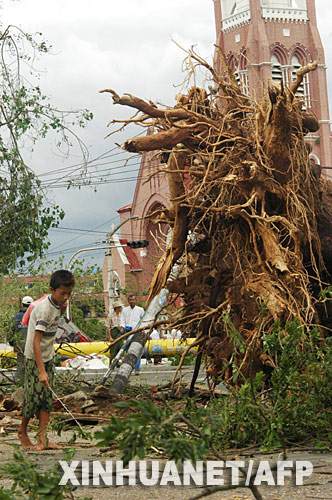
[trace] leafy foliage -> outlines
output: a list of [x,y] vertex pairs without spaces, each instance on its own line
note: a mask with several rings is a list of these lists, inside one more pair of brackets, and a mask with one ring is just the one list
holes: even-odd
[[9,26],[0,34],[0,161],[1,165],[0,178],[0,273],[6,273],[18,265],[23,266],[26,261],[30,262],[41,256],[49,244],[47,240],[48,230],[57,226],[64,217],[64,213],[57,204],[48,204],[39,179],[23,158],[23,150],[32,149],[37,140],[45,138],[49,131],[54,131],[58,134],[57,147],[67,154],[71,144],[70,135],[78,142],[84,159],[87,153],[85,146],[69,127],[75,125],[82,126],[93,117],[88,110],[67,112],[54,108],[42,92],[39,85],[31,86],[23,74],[28,73],[29,78],[39,78],[38,74],[33,65],[38,54],[48,53],[49,48],[39,33],[34,38],[17,27]]
[[148,400],[131,400],[130,404],[125,402],[117,402],[115,407],[128,409],[132,408],[135,411],[124,420],[118,419],[112,416],[110,425],[95,433],[95,437],[99,440],[98,445],[102,446],[107,445],[113,441],[119,441],[120,450],[122,451],[122,460],[126,464],[135,457],[143,459],[152,445],[158,448],[163,448],[172,460],[181,461],[184,457],[194,461],[198,460],[201,455],[207,453],[208,449],[202,441],[196,438],[188,439],[178,431],[174,423],[179,420],[176,415],[171,417],[172,411],[168,408],[160,408]]
[[[247,380],[240,386],[229,386],[229,393],[217,399],[211,399],[208,405],[202,406],[197,400],[188,400],[185,410],[180,413],[165,402],[162,409],[150,401],[131,401],[131,408],[135,411],[123,420],[111,418],[111,424],[96,434],[102,446],[116,440],[122,452],[122,457],[126,462],[135,457],[143,458],[152,447],[162,450],[171,460],[196,460],[203,459],[209,454],[214,453],[216,457],[225,450],[257,446],[261,449],[289,448],[297,443],[310,442],[312,446],[320,447],[331,442],[332,414],[329,409],[332,403],[332,389],[330,381],[332,376],[332,343],[330,338],[323,339],[316,328],[307,329],[294,320],[282,329],[279,323],[275,323],[273,330],[262,337],[265,353],[274,359],[275,365],[270,373],[259,372],[251,379]],[[122,403],[118,406],[129,408],[128,403]],[[241,335],[237,331],[237,337],[241,343]]]
[[[84,266],[84,261],[76,261],[74,264],[74,272],[76,280],[76,284],[73,292],[72,303],[72,319],[74,323],[86,333],[91,340],[105,340],[105,323],[97,318],[105,315],[104,294],[104,290],[101,271],[96,265]],[[91,317],[85,318],[83,311],[87,309],[92,310],[97,317]]]
[[[13,460],[2,466],[1,470],[5,477],[12,480],[13,484],[10,489],[0,488],[0,500],[20,500],[28,497],[30,500],[61,500],[67,498],[73,498],[72,494],[73,486],[64,486],[58,485],[62,476],[62,472],[57,465],[53,466],[43,473],[38,471],[38,464],[33,462],[22,452],[17,449],[14,453]],[[74,452],[68,449],[66,455],[66,460],[71,460]],[[87,498],[84,500],[92,500]]]
[[[22,279],[24,277],[16,274],[11,274],[5,277],[0,276],[0,342],[9,337],[12,329],[12,318],[20,309],[22,297],[29,294],[34,300],[49,292],[49,279],[50,269],[54,270],[64,268],[63,257],[56,262],[44,261],[37,267],[31,271],[30,279],[28,283]],[[94,308],[96,312],[101,314],[104,308],[103,295],[99,295],[103,292],[101,271],[97,266],[93,265],[87,266],[83,260],[73,262],[73,271],[76,279],[76,283],[73,294],[72,301],[73,306],[72,310],[74,323],[93,339],[105,339],[105,325],[96,318],[85,320],[83,314],[81,307],[85,305]]]
[[[196,359],[196,355],[191,353],[189,353],[184,359],[182,365],[183,366],[190,366],[195,365]],[[180,354],[175,354],[177,355],[168,358],[171,364],[171,366],[178,366],[182,357],[182,355]]]

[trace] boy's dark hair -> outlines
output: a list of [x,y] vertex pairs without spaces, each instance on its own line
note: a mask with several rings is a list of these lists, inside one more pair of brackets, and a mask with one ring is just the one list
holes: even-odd
[[50,287],[54,290],[58,289],[61,286],[74,286],[75,282],[75,278],[72,272],[71,272],[67,270],[59,270],[54,272],[51,276],[50,283]]

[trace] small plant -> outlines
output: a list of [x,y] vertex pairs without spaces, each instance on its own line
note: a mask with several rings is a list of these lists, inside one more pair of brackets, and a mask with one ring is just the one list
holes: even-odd
[[[182,366],[190,366],[195,365],[196,359],[196,355],[194,354],[188,353],[190,354],[187,354],[183,361]],[[180,362],[182,355],[180,354],[175,354],[177,355],[168,358],[171,364],[171,366],[178,366]]]
[[[16,446],[13,459],[0,468],[5,477],[13,481],[13,485],[8,489],[4,488],[0,488],[0,500],[19,500],[27,498],[34,500],[53,500],[74,499],[73,492],[74,488],[71,486],[65,486],[59,485],[62,476],[62,472],[57,465],[47,469],[44,473],[38,472],[38,464],[33,462],[21,451]],[[64,450],[65,454],[65,460],[70,461],[77,450]],[[92,500],[88,498],[84,500]]]
[[85,386],[89,386],[90,384],[84,380],[84,375],[83,370],[79,370],[76,372],[65,372],[65,371],[58,373],[54,380],[54,391],[61,396],[69,394],[81,390]]
[[118,441],[124,463],[126,464],[131,460],[136,457],[143,459],[149,451],[152,445],[158,449],[164,449],[167,454],[172,460],[181,461],[185,459],[189,459],[195,461],[209,452],[205,442],[201,440],[197,435],[189,439],[182,429],[177,428],[176,423],[180,423],[183,417],[179,414],[173,413],[171,408],[168,407],[160,408],[151,401],[138,400],[131,400],[129,403],[125,402],[118,402],[115,406],[119,408],[132,409],[133,411],[125,420],[120,420],[112,416],[111,423],[100,431],[95,432],[95,438],[99,439],[98,446],[109,446],[110,442],[114,441]]
[[12,358],[4,356],[1,356],[0,359],[0,366],[3,370],[4,369],[16,368],[17,362],[16,363],[16,358]]

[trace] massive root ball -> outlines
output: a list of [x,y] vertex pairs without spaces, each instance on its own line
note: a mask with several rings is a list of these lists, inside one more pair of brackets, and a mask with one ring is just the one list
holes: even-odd
[[[168,159],[166,171],[169,181],[171,208],[161,219],[168,222],[172,230],[171,240],[156,268],[151,287],[150,299],[165,286],[182,296],[183,306],[177,313],[173,323],[184,332],[195,330],[199,346],[207,355],[210,373],[214,378],[221,374],[230,381],[234,380],[233,366],[238,366],[243,376],[247,377],[262,369],[273,367],[274,361],[262,351],[262,337],[271,331],[276,321],[282,327],[288,322],[296,319],[303,325],[319,324],[330,328],[327,308],[319,302],[320,292],[329,281],[332,270],[331,183],[320,178],[320,171],[315,171],[309,159],[309,150],[305,142],[305,134],[318,128],[317,119],[303,112],[301,104],[294,95],[305,73],[315,69],[315,64],[302,68],[290,89],[273,86],[259,103],[242,94],[228,68],[224,67],[227,78],[220,77],[207,63],[191,52],[190,57],[212,73],[213,87],[219,90],[208,95],[204,89],[192,87],[186,95],[180,95],[174,108],[162,109],[131,96],[121,98],[112,91],[114,102],[136,108],[141,114],[128,120],[158,129],[158,133],[129,140],[122,146],[129,151],[161,150],[164,159]],[[183,267],[176,280],[167,281],[175,263]],[[222,51],[218,51],[224,65],[225,61]]]

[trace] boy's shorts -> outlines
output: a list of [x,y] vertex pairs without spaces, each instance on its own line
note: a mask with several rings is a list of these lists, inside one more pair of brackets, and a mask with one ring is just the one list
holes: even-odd
[[[31,418],[38,414],[39,411],[42,410],[48,413],[51,413],[53,404],[53,399],[52,394],[49,388],[47,388],[45,384],[39,381],[39,372],[36,361],[31,359],[25,358],[25,369],[24,392],[22,410],[23,417]],[[52,387],[54,378],[55,368],[54,358],[49,361],[44,363],[45,369],[48,375],[50,388]]]

